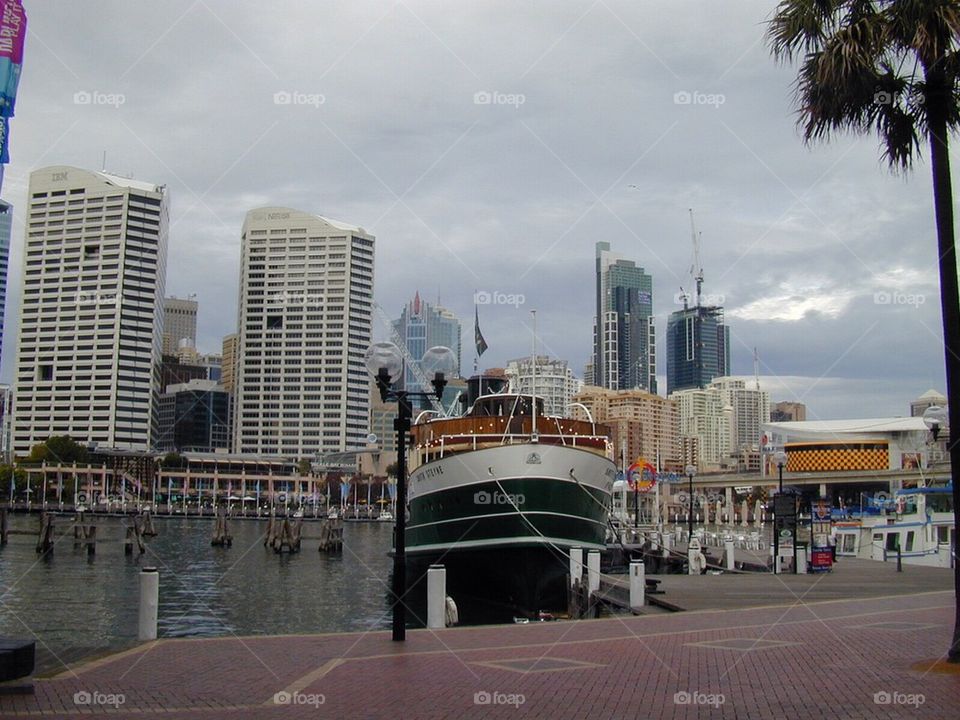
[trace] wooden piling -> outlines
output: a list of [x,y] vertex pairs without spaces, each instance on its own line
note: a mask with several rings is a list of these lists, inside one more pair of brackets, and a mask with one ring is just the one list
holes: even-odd
[[343,534],[343,529],[342,520],[338,519],[325,519],[321,521],[318,550],[321,552],[338,552],[342,550]]
[[213,537],[211,541],[212,546],[228,548],[232,546],[232,536],[229,531],[228,526],[228,520],[225,512],[221,509],[219,509],[216,517]]
[[8,541],[8,536],[9,532],[8,525],[8,508],[0,508],[0,546],[6,545]]
[[85,539],[87,550],[87,554],[90,556],[95,555],[96,551],[96,543],[97,525],[91,525],[86,528],[85,535]]
[[55,543],[55,536],[54,517],[51,513],[43,512],[40,519],[40,526],[36,548],[36,552],[44,554],[52,551]]

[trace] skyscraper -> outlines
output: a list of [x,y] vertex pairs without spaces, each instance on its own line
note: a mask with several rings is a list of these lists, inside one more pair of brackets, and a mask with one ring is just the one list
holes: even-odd
[[[429,348],[436,346],[445,346],[452,350],[456,359],[456,367],[451,376],[459,376],[461,356],[461,323],[452,312],[440,306],[435,306],[422,300],[417,292],[414,298],[406,305],[399,318],[392,323],[401,343],[405,345],[412,359],[418,363]],[[408,366],[404,381],[406,389],[430,391],[430,386],[421,389],[414,370]]]
[[369,429],[369,377],[363,358],[371,340],[371,314],[373,302],[374,237],[359,227],[288,208],[272,207],[248,211],[242,230],[238,329],[234,452],[280,454],[305,459],[364,447]]
[[17,361],[13,447],[18,454],[50,436],[68,434],[79,441],[126,449],[148,450],[154,443],[161,348],[161,331],[167,250],[168,198],[165,186],[66,166],[54,166],[32,172],[29,184],[29,208],[24,257],[24,276]]
[[196,337],[198,306],[197,301],[192,299],[182,299],[174,297],[164,298],[163,354],[168,356],[177,355],[180,341],[184,339],[190,340],[190,346],[196,346]]
[[655,355],[655,329],[652,298],[652,277],[634,262],[612,253],[608,242],[597,242],[596,247],[596,314],[594,320],[594,337],[593,380],[595,385],[610,389],[642,389],[652,393],[657,391]]
[[1,354],[4,335],[4,319],[6,299],[9,255],[12,228],[13,206],[0,199],[0,352]]
[[729,375],[730,369],[729,328],[724,325],[723,308],[718,306],[698,306],[686,307],[671,314],[668,320],[667,333],[667,395],[679,390],[705,388],[714,378]]

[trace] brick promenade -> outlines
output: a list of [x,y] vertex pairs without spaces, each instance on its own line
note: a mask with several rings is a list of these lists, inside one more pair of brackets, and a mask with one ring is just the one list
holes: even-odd
[[162,640],[82,665],[51,679],[36,680],[34,697],[0,697],[0,717],[67,717],[94,713],[118,717],[207,718],[462,718],[481,717],[605,720],[609,718],[960,718],[960,674],[928,670],[945,649],[952,631],[953,597],[951,592],[926,592],[907,596],[821,602],[773,607],[494,627],[409,631],[406,644],[392,643],[389,633]]

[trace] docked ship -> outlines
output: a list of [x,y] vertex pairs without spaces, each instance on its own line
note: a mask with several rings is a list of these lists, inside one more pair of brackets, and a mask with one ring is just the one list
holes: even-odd
[[604,549],[612,487],[617,475],[607,426],[585,421],[544,415],[542,398],[503,391],[503,381],[474,377],[469,382],[467,410],[461,417],[432,417],[414,425],[408,485],[407,556],[413,585],[420,584],[430,563],[446,566],[447,592],[458,605],[461,622],[502,621],[566,608],[570,548],[579,547],[585,551]]

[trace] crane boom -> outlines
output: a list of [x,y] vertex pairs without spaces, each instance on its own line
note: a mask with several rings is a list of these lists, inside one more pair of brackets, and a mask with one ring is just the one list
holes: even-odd
[[696,285],[696,306],[699,307],[701,302],[701,294],[704,275],[700,257],[700,242],[701,236],[697,231],[695,226],[693,210],[690,207],[689,211],[691,227],[693,251],[693,262],[691,266],[691,275],[695,281]]

